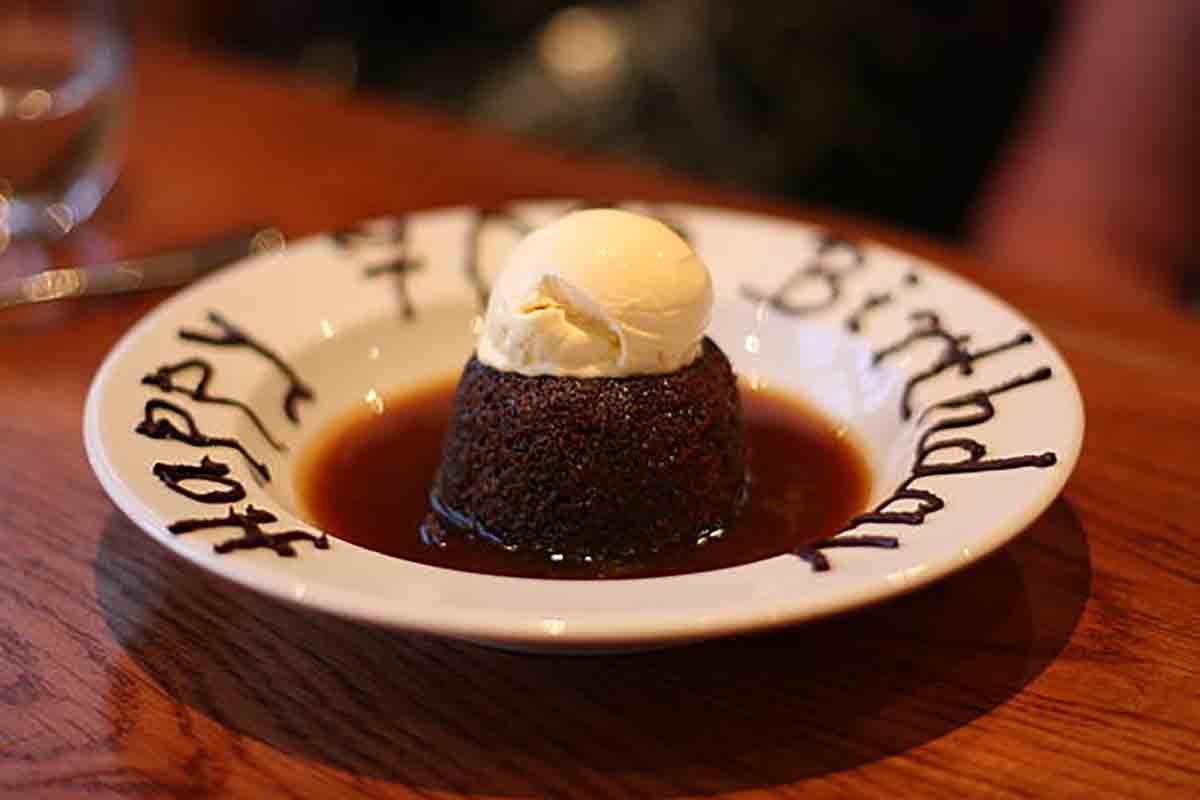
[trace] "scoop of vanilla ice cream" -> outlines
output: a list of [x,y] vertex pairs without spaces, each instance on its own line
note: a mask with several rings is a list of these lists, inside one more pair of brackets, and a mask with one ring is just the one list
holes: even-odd
[[494,283],[477,349],[478,360],[496,369],[528,375],[607,377],[668,373],[688,364],[698,356],[711,313],[712,287],[709,272],[688,244],[670,228],[653,218],[622,210],[594,209],[571,213],[528,235],[517,245]]

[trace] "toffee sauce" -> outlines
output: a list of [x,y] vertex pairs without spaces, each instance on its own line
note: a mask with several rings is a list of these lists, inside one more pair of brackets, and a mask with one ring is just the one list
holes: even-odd
[[453,536],[442,546],[424,543],[418,529],[430,508],[429,491],[439,461],[457,377],[451,377],[420,389],[390,396],[381,415],[366,411],[351,414],[332,424],[305,453],[295,476],[308,521],[335,536],[380,553],[417,562],[471,572],[523,577],[572,579],[654,577],[731,567],[801,550],[829,539],[865,508],[870,490],[869,472],[861,453],[833,424],[786,395],[741,387],[752,480],[749,500],[735,528],[691,547],[660,553],[637,563],[555,563],[545,556],[507,551],[493,544],[464,536]]

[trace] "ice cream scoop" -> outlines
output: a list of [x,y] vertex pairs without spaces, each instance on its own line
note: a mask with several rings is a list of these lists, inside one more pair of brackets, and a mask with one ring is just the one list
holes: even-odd
[[712,286],[708,269],[680,236],[663,223],[647,216],[617,209],[591,209],[571,213],[531,233],[518,244],[493,285],[477,349],[478,360],[498,370],[523,374],[584,377],[613,377],[670,373],[692,362],[701,353],[701,341],[711,316]]

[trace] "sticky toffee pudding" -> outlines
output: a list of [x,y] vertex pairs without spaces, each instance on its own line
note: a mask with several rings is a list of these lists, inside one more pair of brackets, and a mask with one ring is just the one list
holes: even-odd
[[733,526],[717,535],[661,550],[636,560],[555,561],[553,553],[512,551],[471,535],[449,535],[440,543],[427,542],[420,531],[430,509],[429,493],[440,463],[458,376],[448,376],[445,380],[385,398],[382,414],[365,407],[332,424],[305,453],[296,476],[307,519],[332,535],[380,553],[425,564],[472,572],[535,578],[638,578],[697,572],[735,566],[794,551],[799,546],[830,537],[866,505],[870,488],[869,470],[857,446],[828,420],[786,394],[741,386],[743,424],[751,483],[746,502]]

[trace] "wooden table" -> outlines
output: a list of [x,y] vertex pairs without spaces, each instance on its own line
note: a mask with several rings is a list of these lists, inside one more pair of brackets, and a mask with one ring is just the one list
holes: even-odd
[[1065,493],[1018,541],[974,568],[911,597],[840,619],[769,635],[644,655],[588,658],[527,657],[310,616],[218,582],[154,545],[114,508],[88,470],[81,444],[81,411],[90,377],[116,338],[165,293],[31,307],[0,314],[0,792],[8,796],[550,796],[831,795],[1196,796],[1200,784],[1200,324],[1165,308],[1132,304],[1080,278],[1052,287],[975,263],[960,252],[869,226],[606,160],[554,151],[376,99],[352,97],[146,40],[138,57],[137,106],[121,188],[75,246],[93,257],[147,252],[255,221],[273,221],[291,235],[331,228],[373,214],[451,203],[492,204],[519,197],[584,195],[719,203],[818,220],[848,234],[882,238],[943,260],[1022,307],[1060,345],[1079,378],[1089,413],[1085,453]]

